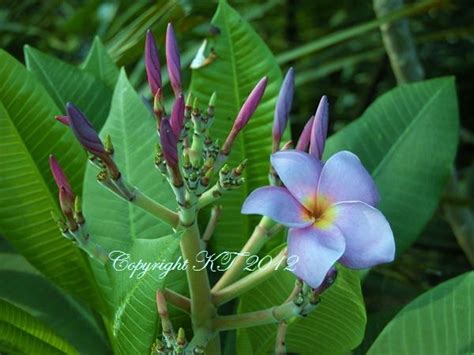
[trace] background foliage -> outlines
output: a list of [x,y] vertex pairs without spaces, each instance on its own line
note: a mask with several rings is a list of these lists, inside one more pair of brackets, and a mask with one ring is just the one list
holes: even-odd
[[[214,128],[218,136],[223,134],[243,97],[263,74],[271,76],[271,84],[255,121],[246,132],[260,144],[253,144],[243,137],[254,160],[253,169],[262,172],[266,168],[257,164],[267,153],[257,147],[270,137],[262,131],[268,129],[281,70],[296,67],[297,87],[292,113],[291,130],[295,138],[323,94],[329,95],[331,117],[328,153],[343,148],[356,151],[384,188],[382,209],[391,219],[398,237],[398,258],[395,263],[372,269],[362,284],[368,319],[358,303],[347,304],[349,298],[362,298],[353,273],[344,273],[332,292],[343,284],[348,295],[332,299],[335,308],[353,307],[357,324],[362,327],[367,322],[365,337],[357,352],[382,353],[452,351],[452,344],[435,332],[422,334],[433,348],[422,349],[414,337],[422,325],[405,332],[403,345],[392,340],[389,333],[428,316],[448,321],[455,337],[466,338],[465,350],[472,346],[472,339],[462,333],[466,319],[456,319],[440,309],[450,307],[469,315],[473,309],[465,295],[472,291],[472,266],[453,234],[452,209],[472,214],[474,186],[473,149],[473,69],[472,43],[474,39],[473,12],[469,1],[408,1],[403,14],[410,16],[410,25],[426,77],[453,76],[417,84],[404,91],[400,88],[378,99],[369,110],[365,111],[374,100],[397,85],[383,46],[371,2],[272,0],[258,2],[243,0],[229,2],[237,11],[221,9],[212,20],[228,43],[216,42],[216,51],[226,58],[238,39],[239,60],[234,63],[223,60],[212,76],[202,69],[191,78],[186,70],[185,80],[204,101],[211,91],[207,84],[225,75],[236,89],[218,96],[218,114],[227,119]],[[88,353],[110,352],[105,333],[126,335],[130,342],[117,344],[114,351],[143,351],[149,344],[133,338],[129,327],[138,313],[150,333],[156,330],[156,314],[148,311],[153,299],[94,264],[91,269],[74,247],[60,237],[49,217],[49,210],[56,208],[56,191],[47,168],[46,155],[54,147],[80,192],[85,158],[65,129],[47,118],[62,111],[65,102],[73,99],[100,129],[109,115],[104,131],[111,132],[124,151],[118,153],[121,165],[141,163],[132,157],[149,154],[128,149],[138,142],[153,141],[146,128],[152,121],[129,121],[148,114],[134,90],[148,99],[142,56],[145,29],[152,28],[162,48],[166,22],[174,22],[184,62],[187,67],[202,39],[217,30],[210,24],[217,5],[213,2],[176,0],[138,1],[1,1],[0,5],[0,43],[5,52],[0,53],[0,114],[10,125],[1,125],[3,141],[16,146],[0,152],[6,158],[25,162],[10,180],[0,176],[1,183],[15,193],[18,180],[30,181],[29,172],[34,171],[37,182],[22,190],[24,201],[38,200],[35,210],[21,204],[18,210],[9,210],[11,195],[2,190],[0,209],[4,235],[25,235],[15,216],[22,215],[27,226],[49,223],[42,234],[33,229],[29,238],[9,238],[12,245],[0,240],[0,332],[4,339],[15,337],[47,353],[78,351]],[[123,222],[114,227],[118,236],[149,224],[149,216],[132,208],[131,213],[121,201],[108,201],[112,215],[90,204],[84,207],[98,218],[91,222],[94,233],[108,243],[100,220],[118,218]],[[304,353],[303,343],[316,334],[329,334],[322,324],[311,326],[294,324],[290,347]],[[241,352],[263,348],[252,332],[244,331],[224,336],[229,350],[237,343]],[[156,230],[149,230],[133,241],[119,240],[129,250],[158,250],[161,242],[147,240]],[[456,139],[460,138],[455,167],[460,183],[455,189],[442,190],[450,170]],[[242,242],[222,233],[212,242],[215,250],[236,249]],[[355,346],[362,340],[362,334],[342,332],[341,349]],[[258,290],[239,304],[240,312],[255,307]],[[101,309],[105,314],[119,308],[112,321],[103,320],[89,308]],[[14,285],[21,280],[36,285],[30,296]],[[2,340],[0,350],[28,352],[28,348],[17,349],[15,344]],[[253,224],[244,217],[239,221],[224,217],[231,228]],[[139,186],[154,196],[160,195],[150,180]],[[245,191],[227,198],[236,211]],[[161,281],[153,275],[142,283],[152,290]],[[128,166],[132,183],[138,176],[143,166]],[[290,288],[290,282],[283,280],[269,284],[276,290]],[[407,169],[407,159],[419,159],[422,164],[416,169]],[[314,314],[331,322],[331,314],[323,307]],[[431,155],[444,169],[434,171],[426,156]],[[390,158],[389,170],[382,159],[395,145],[397,150]],[[264,183],[263,175],[253,177],[249,189]],[[460,110],[460,129],[448,118]],[[396,117],[384,117],[383,113],[404,106]],[[101,199],[97,183],[84,186]],[[87,279],[93,272],[99,282],[100,292]],[[63,319],[72,317],[79,320],[68,330]],[[275,54],[275,58],[254,59],[269,50]],[[259,330],[265,337],[275,331],[268,326]],[[15,78],[12,92],[1,86]],[[30,136],[28,125],[37,125],[36,135]],[[243,158],[243,150],[236,149],[235,162]],[[45,137],[41,146],[32,145],[38,136]],[[241,28],[240,15],[252,25]],[[29,117],[28,121],[15,121],[15,115]],[[184,288],[182,280],[176,279],[176,289]],[[78,340],[70,336],[72,332],[83,335]],[[126,68],[118,81],[120,65]],[[160,191],[164,202],[169,191]],[[407,126],[417,128],[404,135]],[[432,97],[439,97],[435,104],[429,105]],[[317,343],[322,352],[328,345]],[[47,144],[51,141],[58,142],[56,147]],[[30,265],[17,251],[28,257]],[[44,276],[54,281],[59,287],[50,283]],[[8,163],[0,167],[7,172]]]

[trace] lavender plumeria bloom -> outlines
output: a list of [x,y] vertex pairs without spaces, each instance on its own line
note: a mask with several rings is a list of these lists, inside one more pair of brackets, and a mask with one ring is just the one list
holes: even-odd
[[234,140],[238,134],[247,123],[257,108],[261,100],[266,88],[267,82],[268,81],[267,77],[263,77],[257,84],[252,91],[242,106],[235,120],[232,128],[223,146],[222,150],[225,155],[229,153]]
[[259,214],[267,216],[289,228],[288,243],[288,256],[296,255],[298,259],[293,272],[315,289],[321,284],[331,267],[337,261],[348,267],[357,269],[371,267],[378,264],[389,262],[394,259],[395,247],[393,234],[389,224],[381,212],[375,208],[379,197],[374,181],[355,155],[347,151],[336,153],[324,164],[312,155],[297,150],[288,150],[273,154],[270,161],[285,187],[272,186],[259,188],[251,193],[242,207],[242,214]]
[[311,138],[310,142],[309,153],[316,157],[316,158],[321,159],[323,152],[328,129],[328,101],[326,96],[323,96],[320,101],[317,110],[315,114],[311,131]]
[[184,124],[184,115],[185,105],[184,98],[182,94],[179,94],[173,106],[170,119],[170,125],[174,134],[177,138],[179,138]]
[[167,29],[166,36],[166,55],[167,67],[169,75],[170,82],[174,93],[176,97],[182,93],[181,84],[181,70],[180,57],[177,43],[175,34],[172,26],[169,22]]
[[272,131],[274,151],[278,150],[281,139],[282,136],[287,124],[292,104],[294,92],[294,72],[293,68],[290,68],[285,76],[282,86],[281,86],[275,109],[274,120]]
[[146,34],[145,51],[145,66],[146,70],[147,78],[152,95],[154,98],[161,88],[162,84],[161,72],[158,53],[155,42],[152,32],[149,29]]

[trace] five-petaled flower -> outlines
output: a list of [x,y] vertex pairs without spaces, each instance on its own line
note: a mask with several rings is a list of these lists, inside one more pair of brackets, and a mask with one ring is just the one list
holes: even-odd
[[314,156],[304,152],[292,150],[277,152],[271,156],[271,163],[285,187],[270,186],[259,188],[251,193],[242,207],[242,213],[264,215],[289,228],[288,239],[288,256],[296,255],[298,259],[293,272],[313,288],[318,287],[331,267],[337,261],[350,268],[358,269],[371,267],[375,265],[392,261],[395,253],[395,246],[393,234],[389,224],[381,212],[374,207],[378,203],[379,195],[373,179],[355,155],[347,151],[337,153],[327,160],[324,164]]

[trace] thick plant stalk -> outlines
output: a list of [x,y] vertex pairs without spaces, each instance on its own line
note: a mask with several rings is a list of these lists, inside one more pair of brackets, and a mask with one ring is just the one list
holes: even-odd
[[[422,80],[424,77],[424,70],[418,58],[414,42],[410,32],[408,19],[404,18],[395,22],[384,23],[380,27],[385,48],[388,54],[392,69],[399,84]],[[404,0],[373,0],[373,8],[378,18],[381,18],[395,11],[402,9],[404,4]]]
[[192,349],[196,347],[200,347],[204,349],[213,336],[212,327],[212,319],[215,314],[215,309],[211,301],[210,285],[207,272],[205,268],[204,262],[196,257],[201,251],[201,243],[199,230],[195,221],[191,226],[185,228],[180,243],[182,255],[184,259],[189,261],[189,265],[186,271],[190,293],[191,305],[191,319],[194,333],[194,337],[189,346]]
[[287,249],[285,248],[271,261],[266,264],[261,268],[255,271],[236,282],[220,290],[213,293],[213,302],[217,307],[237,297],[250,290],[257,285],[284,270],[286,266],[287,253]]

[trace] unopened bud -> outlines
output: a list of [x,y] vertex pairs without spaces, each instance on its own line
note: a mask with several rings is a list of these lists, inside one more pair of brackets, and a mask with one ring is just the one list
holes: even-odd
[[68,116],[64,115],[57,115],[56,117],[55,115],[55,119],[65,125],[68,126],[70,125],[70,120]]
[[161,73],[158,51],[156,47],[155,41],[151,30],[148,30],[146,34],[145,51],[145,65],[149,86],[153,97],[156,97],[157,91],[161,89],[162,84]]
[[328,101],[326,96],[323,96],[320,101],[317,109],[312,127],[311,134],[311,138],[310,142],[309,153],[319,159],[322,157],[326,139],[328,127]]
[[310,143],[311,135],[312,128],[314,120],[314,116],[311,116],[310,118],[305,125],[303,129],[302,133],[301,133],[296,146],[296,150],[298,150],[306,152],[308,149]]
[[167,29],[166,36],[166,55],[167,67],[169,75],[170,82],[174,93],[176,97],[182,92],[181,85],[181,70],[180,57],[177,43],[174,31],[172,26],[169,22]]

